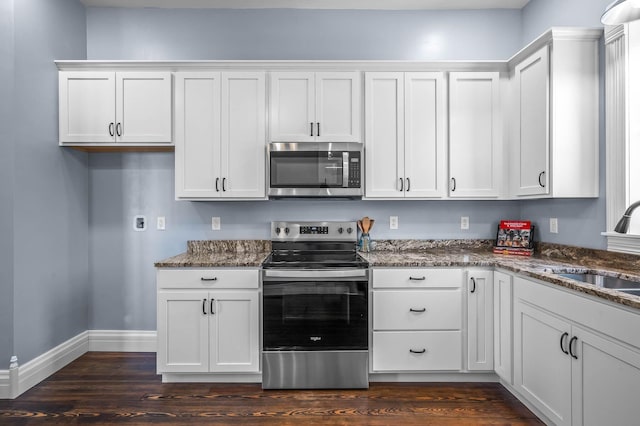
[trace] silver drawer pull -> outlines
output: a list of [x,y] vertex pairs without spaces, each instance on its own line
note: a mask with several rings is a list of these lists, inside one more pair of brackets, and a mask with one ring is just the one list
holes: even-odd
[[409,311],[411,312],[418,313],[422,313],[426,312],[426,308],[418,309],[410,308]]
[[201,281],[217,281],[217,277],[208,278],[206,277],[201,277]]
[[422,281],[426,280],[426,277],[425,276],[419,277],[415,277],[411,276],[410,275],[409,280],[416,281]]
[[415,354],[422,354],[426,353],[426,349],[424,348],[420,350],[418,350],[410,349],[409,352]]

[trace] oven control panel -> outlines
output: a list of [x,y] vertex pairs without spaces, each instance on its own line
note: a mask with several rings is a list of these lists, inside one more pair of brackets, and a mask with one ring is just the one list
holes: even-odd
[[271,222],[271,237],[273,241],[357,241],[356,222]]

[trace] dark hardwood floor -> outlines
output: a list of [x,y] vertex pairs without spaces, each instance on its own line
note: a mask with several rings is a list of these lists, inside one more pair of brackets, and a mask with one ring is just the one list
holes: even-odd
[[93,423],[102,425],[116,423],[139,424],[159,423],[179,425],[196,423],[207,424],[246,424],[299,425],[304,424],[359,425],[463,425],[508,424],[517,425],[542,424],[533,414],[499,384],[487,383],[440,384],[436,383],[372,383],[369,390],[262,390],[258,384],[214,384],[210,383],[164,384],[155,372],[155,353],[113,353],[93,352],[86,354],[15,400],[0,400],[0,425]]

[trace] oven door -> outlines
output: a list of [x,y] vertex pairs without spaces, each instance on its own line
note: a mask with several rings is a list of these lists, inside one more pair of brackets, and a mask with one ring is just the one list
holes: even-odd
[[269,277],[265,275],[272,271],[266,271],[263,282],[263,345],[265,351],[293,351],[366,350],[368,346],[368,279],[361,277],[310,278],[301,276],[289,278],[281,277]]

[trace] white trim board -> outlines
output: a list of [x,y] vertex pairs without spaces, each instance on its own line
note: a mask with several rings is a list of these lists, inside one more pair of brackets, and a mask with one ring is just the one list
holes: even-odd
[[156,352],[157,331],[101,330],[87,330],[53,348],[45,353],[17,368],[17,376],[16,385],[12,385],[11,370],[0,370],[0,399],[8,399],[17,397],[87,352],[92,351],[135,352]]

